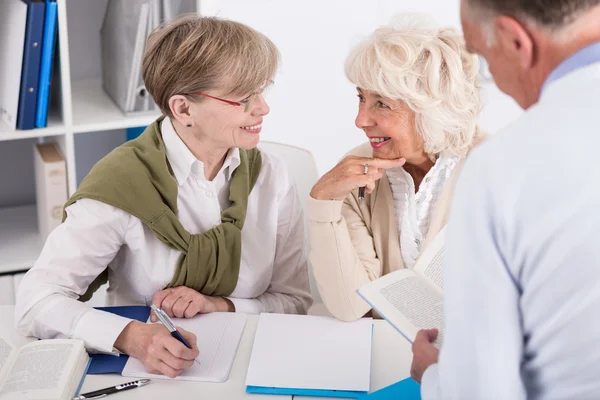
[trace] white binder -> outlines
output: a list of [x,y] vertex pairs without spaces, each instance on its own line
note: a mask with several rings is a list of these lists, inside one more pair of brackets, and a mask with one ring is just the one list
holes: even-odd
[[0,122],[4,122],[0,127],[0,132],[4,130],[15,130],[16,128],[19,97],[24,46],[27,15],[27,4],[20,0],[0,0],[0,7],[0,118]]

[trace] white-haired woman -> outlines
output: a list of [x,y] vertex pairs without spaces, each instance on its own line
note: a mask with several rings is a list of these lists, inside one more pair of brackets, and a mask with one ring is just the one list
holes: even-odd
[[[345,70],[348,79],[357,87],[359,104],[356,126],[364,131],[370,141],[353,150],[314,185],[309,201],[309,214],[311,234],[311,261],[319,292],[329,312],[341,320],[352,321],[370,313],[370,306],[355,293],[362,285],[401,268],[412,268],[420,255],[446,222],[452,180],[459,168],[461,161],[480,136],[476,121],[480,110],[480,94],[477,76],[478,66],[476,58],[466,51],[460,33],[450,28],[436,28],[423,18],[404,18],[377,30],[353,49],[346,61]],[[359,199],[359,187],[365,187],[364,202]]]

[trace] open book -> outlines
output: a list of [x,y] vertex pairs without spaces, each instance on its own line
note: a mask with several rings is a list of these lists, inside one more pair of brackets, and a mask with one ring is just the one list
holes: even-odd
[[48,399],[69,400],[73,398],[79,390],[89,362],[89,358],[82,340],[60,339],[42,340],[29,343],[19,349],[12,346],[0,336],[0,400],[37,399]]
[[403,269],[390,273],[374,281],[364,285],[357,290],[358,294],[369,303],[374,310],[384,318],[412,343],[418,331],[422,329],[438,328],[439,332],[438,339],[433,343],[438,347],[442,345],[444,333],[443,302],[443,263],[445,243],[445,227],[437,235],[418,260],[413,270]]

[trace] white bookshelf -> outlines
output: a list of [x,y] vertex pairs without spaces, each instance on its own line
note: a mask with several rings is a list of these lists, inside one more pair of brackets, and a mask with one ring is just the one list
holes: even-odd
[[[66,160],[69,196],[75,191],[78,183],[77,176],[85,175],[89,167],[99,159],[90,160],[85,158],[92,152],[95,158],[101,157],[96,149],[98,140],[106,140],[109,146],[113,145],[116,137],[125,137],[123,129],[148,125],[158,116],[157,112],[126,116],[102,89],[100,59],[100,27],[108,0],[58,0],[58,32],[55,58],[58,77],[52,83],[55,97],[51,103],[57,104],[49,110],[48,124],[46,128],[22,131],[12,131],[0,122],[0,155],[3,147],[8,150],[10,141],[29,140],[31,152],[8,155],[14,158],[14,170],[0,171],[0,188],[4,187],[9,180],[31,180],[33,143],[53,140],[57,142]],[[3,191],[0,190],[0,275],[29,269],[38,257],[44,243],[37,230],[35,198],[29,189],[23,196],[27,200],[22,204],[13,204],[1,207]],[[195,0],[196,9],[200,14],[212,15],[218,0]],[[30,189],[35,185],[34,180],[26,183]],[[105,135],[115,131],[118,135]],[[90,135],[94,135],[94,140],[89,140]]]

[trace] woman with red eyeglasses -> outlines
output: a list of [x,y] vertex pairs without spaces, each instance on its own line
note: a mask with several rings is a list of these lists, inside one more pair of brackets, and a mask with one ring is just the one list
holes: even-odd
[[238,22],[188,15],[157,29],[149,36],[142,68],[144,84],[163,114],[138,138],[120,146],[95,165],[65,206],[64,222],[51,233],[36,264],[24,277],[17,295],[16,315],[18,327],[23,334],[46,338],[66,336],[84,340],[88,350],[109,353],[120,351],[141,360],[149,371],[173,377],[192,365],[198,351],[194,334],[181,330],[191,349],[172,337],[162,324],[146,324],[96,310],[83,303],[103,282],[109,282],[108,301],[110,305],[156,305],[172,317],[189,317],[209,312],[280,313],[306,313],[312,302],[309,290],[302,207],[282,160],[256,149],[269,107],[263,95],[275,75],[279,59],[278,50],[266,36]]

